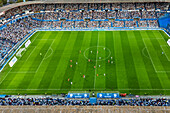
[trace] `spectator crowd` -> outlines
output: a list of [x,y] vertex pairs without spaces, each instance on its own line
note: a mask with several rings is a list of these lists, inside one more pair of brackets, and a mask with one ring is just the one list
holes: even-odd
[[81,105],[85,106],[94,105],[102,105],[119,106],[170,106],[170,99],[162,98],[156,98],[158,99],[150,98],[138,98],[132,99],[134,98],[128,99],[122,99],[124,98],[116,99],[108,99],[110,100],[101,99],[97,100],[97,102],[96,103],[92,103],[87,99],[66,99],[68,98],[63,99],[47,97],[41,98],[21,98],[17,97],[19,98],[0,98],[0,106],[7,106],[11,105],[12,106],[16,106],[21,105],[19,106],[26,105],[33,105],[31,106],[40,105]]
[[[122,27],[158,27],[157,19],[162,16],[166,15],[168,10],[170,10],[169,3],[97,3],[91,3],[87,4],[32,4],[13,8],[5,12],[5,14],[0,16],[0,20],[13,20],[26,15],[27,17],[20,19],[15,22],[9,24],[4,28],[0,30],[0,62],[3,58],[5,54],[6,55],[9,50],[27,34],[34,28],[38,28],[55,29],[62,28],[66,29],[70,28],[76,28],[80,29],[85,28],[99,28]],[[6,24],[4,21],[4,23],[0,22],[0,27]],[[25,13],[29,11],[29,14]]]

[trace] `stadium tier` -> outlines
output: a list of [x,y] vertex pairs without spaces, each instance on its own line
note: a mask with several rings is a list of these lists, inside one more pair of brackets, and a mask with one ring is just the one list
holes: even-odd
[[16,7],[13,8],[1,13],[0,20],[1,35],[0,33],[1,40],[1,49],[0,60],[2,60],[9,50],[19,41],[27,34],[33,29],[41,28],[54,29],[68,29],[75,28],[79,29],[88,28],[128,28],[126,27],[135,28],[145,27],[152,28],[159,28],[158,18],[164,16],[169,15],[169,3],[106,3],[94,4],[91,3],[87,4],[33,4]]
[[[0,105],[34,105],[84,105],[82,106],[95,105],[126,106],[170,106],[170,101],[169,97],[164,95],[170,95],[170,48],[169,44],[170,20],[170,2],[132,2],[109,2],[83,3],[54,3],[42,2],[29,2],[16,4],[12,4],[13,7],[4,6],[0,8],[0,94],[8,94],[6,95],[0,95]],[[27,94],[34,95],[46,95],[45,97],[28,97]],[[48,97],[47,94],[54,94],[58,96]],[[147,95],[161,95],[150,97]],[[145,95],[143,98],[138,95]],[[25,95],[26,96],[20,96],[20,94]]]

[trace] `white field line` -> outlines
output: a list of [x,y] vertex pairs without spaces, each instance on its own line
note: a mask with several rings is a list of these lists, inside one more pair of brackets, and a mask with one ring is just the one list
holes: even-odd
[[[6,78],[9,73],[10,73],[14,66],[10,69],[10,70],[5,76],[1,82],[0,81],[0,86],[2,83]],[[31,42],[33,43],[37,37],[40,33],[34,38],[35,39]],[[20,56],[19,60],[21,58]],[[25,53],[25,52],[24,51],[24,53]],[[23,53],[23,55],[24,55],[24,54]]]
[[47,51],[41,62],[38,67],[35,73],[37,73],[43,61],[44,61],[47,54],[55,40],[54,39]]
[[145,46],[142,50],[142,52],[143,56],[144,56],[149,59],[151,59],[149,57],[144,54],[144,50],[147,48]]
[[[105,47],[106,46],[99,46],[98,45],[98,49],[100,47],[106,48],[109,52],[109,55],[105,58],[100,60],[99,58],[97,61],[103,61],[109,58],[111,54],[111,53],[110,49]],[[88,60],[89,59],[86,55],[85,53],[87,53],[85,52],[91,48],[97,47],[97,46],[90,46],[92,47],[87,48],[84,52],[83,54],[86,59]]]
[[152,64],[156,73],[170,73],[170,71],[157,71],[157,70],[154,64],[151,56],[148,49],[144,40],[146,39],[142,39],[146,48],[147,51],[150,58]]
[[[12,91],[12,90],[40,90],[40,91],[43,91],[43,90],[69,90],[69,91],[77,91],[77,90],[83,91],[83,90],[89,90],[89,89],[71,89],[71,90],[70,89],[0,89],[0,90],[9,90],[10,91],[10,90]],[[143,92],[144,90],[170,90],[170,89],[117,89],[117,90],[115,90],[115,91],[119,91],[119,90],[142,90]],[[103,90],[104,88],[103,89],[96,89],[96,90]],[[114,90],[113,91],[114,91]]]
[[[37,36],[36,36],[32,42],[32,44],[39,35],[41,33],[39,32]],[[30,46],[31,46],[31,45],[30,44]]]
[[53,52],[53,50],[50,46],[50,50],[52,50],[51,54],[48,56],[44,58],[44,60],[49,58],[52,54]]
[[98,32],[98,36],[97,49],[96,62],[96,63],[95,67],[96,65],[95,69],[95,73],[94,86],[94,90],[95,88],[96,78],[97,74],[96,76],[97,66],[97,62],[98,58],[97,60],[98,56],[98,51],[99,39],[99,30]]
[[14,66],[13,66],[10,70],[5,76],[1,82],[0,81],[0,86],[1,84],[6,78],[9,73],[10,73]]
[[162,45],[160,46],[162,50],[163,50],[166,57],[169,62],[170,60],[167,55],[162,46],[168,46],[166,45]]
[[34,48],[25,61],[26,62],[32,54],[34,51],[36,47],[36,45]]
[[[35,71],[17,71],[17,72],[10,72],[10,73],[23,73],[24,74],[24,73],[30,73],[31,74],[31,73],[35,73]],[[32,54],[36,47],[38,47],[36,45],[28,57],[25,61],[27,61],[29,57],[31,56],[31,54]],[[35,39],[32,41],[32,44],[35,40],[43,40],[43,39],[36,39],[38,35],[39,35],[40,33],[35,37]],[[50,57],[51,56],[51,53],[50,56],[47,56]],[[46,39],[44,39],[45,41]],[[45,59],[47,59],[46,57]],[[51,39],[48,39],[51,40]],[[51,49],[53,49],[51,48]],[[31,45],[30,45],[31,46]],[[52,50],[53,51],[53,50]]]
[[12,73],[20,73],[21,74],[28,73],[32,74],[30,73],[35,73],[35,71],[18,71],[14,72],[9,72]]
[[[161,33],[159,32],[162,38],[165,42],[166,43],[167,43],[165,39],[163,37]],[[162,46],[166,46],[166,45],[162,45],[160,46],[164,52],[164,48],[163,50]],[[169,62],[170,60],[167,56],[166,54],[165,54],[168,60]],[[168,46],[169,45],[167,45],[167,46]]]
[[154,68],[155,72],[157,72],[156,68],[154,64],[151,56],[145,42],[144,39],[142,39],[147,51],[150,58],[152,64]]
[[159,30],[159,34],[161,35],[162,39],[164,39],[165,43],[166,41],[160,32]]

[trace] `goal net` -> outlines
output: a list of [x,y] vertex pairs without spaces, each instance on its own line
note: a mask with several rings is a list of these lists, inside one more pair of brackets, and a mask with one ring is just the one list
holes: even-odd
[[26,49],[24,48],[20,48],[18,52],[16,54],[17,57],[22,57],[22,54],[20,54],[24,51],[26,51]]

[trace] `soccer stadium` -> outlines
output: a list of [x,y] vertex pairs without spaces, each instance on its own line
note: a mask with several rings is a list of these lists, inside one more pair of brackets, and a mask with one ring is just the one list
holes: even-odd
[[29,0],[0,0],[0,91],[0,112],[26,112],[30,113],[35,112],[65,112],[95,113],[130,112],[144,112],[166,113],[170,112],[170,21],[170,0]]

